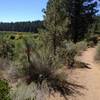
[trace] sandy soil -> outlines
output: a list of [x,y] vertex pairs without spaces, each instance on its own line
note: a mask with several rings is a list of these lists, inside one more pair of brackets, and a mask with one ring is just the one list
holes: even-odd
[[87,51],[83,52],[82,56],[79,58],[81,61],[89,64],[89,67],[91,67],[91,69],[77,69],[74,71],[73,72],[72,78],[73,77],[75,79],[87,89],[83,90],[82,91],[84,95],[76,96],[76,98],[70,100],[100,100],[100,63],[96,63],[94,60],[95,52],[95,48],[89,48]]
[[[82,85],[82,87],[83,85],[85,89],[81,89],[80,92],[83,94],[81,95],[77,95],[74,97],[70,97],[69,100],[100,100],[100,63],[97,64],[94,60],[95,50],[95,48],[91,48],[87,49],[87,51],[83,52],[82,56],[77,59],[81,61],[89,64],[89,67],[91,67],[91,69],[75,69],[73,70],[70,78],[72,78],[72,80],[73,80],[77,83]],[[57,95],[57,96],[51,98],[50,100],[63,100],[65,99],[61,97]]]

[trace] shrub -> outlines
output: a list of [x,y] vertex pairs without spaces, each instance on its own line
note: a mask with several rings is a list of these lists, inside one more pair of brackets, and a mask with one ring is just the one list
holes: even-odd
[[57,53],[61,62],[59,63],[66,64],[69,66],[67,67],[73,67],[74,62],[75,62],[74,58],[77,52],[76,51],[76,47],[74,43],[66,41],[64,41],[63,45],[61,47],[57,48]]
[[93,41],[89,41],[88,43],[88,47],[94,47],[95,45]]
[[100,61],[100,44],[99,42],[96,48],[96,51],[95,60]]
[[98,40],[98,35],[93,35],[95,34],[92,35],[87,38],[88,46],[93,47],[97,44]]
[[4,39],[0,41],[0,57],[5,58],[12,60],[13,59],[14,51],[14,44],[12,43],[8,40],[6,40]]
[[70,69],[71,66],[72,68],[75,62],[75,57],[77,53],[76,47],[74,43],[71,42],[67,43],[66,44],[66,54],[65,52],[67,64]]
[[0,80],[0,100],[11,100],[9,94],[10,89],[8,83],[6,81],[2,80]]
[[45,84],[45,88],[42,84],[41,89],[35,84],[32,82],[31,84],[27,85],[26,83],[22,83],[18,86],[17,87],[15,90],[13,90],[11,94],[13,94],[11,96],[12,100],[46,100],[46,96],[48,96],[48,89]]
[[35,89],[34,84],[31,83],[30,85],[25,85],[27,84],[23,83],[21,84],[18,86],[17,86],[15,90],[12,90],[11,95],[12,100],[34,100],[34,96],[35,98],[34,93]]
[[[24,76],[29,76],[26,79],[28,84],[32,82],[32,81],[36,83],[38,86],[39,87],[41,88],[41,86],[45,81],[49,89],[50,94],[52,90],[53,91],[57,92],[55,91],[57,91],[66,98],[67,95],[71,95],[75,93],[77,93],[79,92],[75,89],[81,87],[80,85],[74,84],[71,83],[67,81],[67,76],[64,72],[60,72],[59,69],[59,67],[56,67],[59,65],[59,61],[55,56],[51,55],[50,51],[49,50],[51,49],[47,48],[48,49],[41,48],[41,50],[39,49],[36,50],[34,47],[31,53],[30,48],[29,43],[28,45],[27,41],[25,41],[26,49],[27,49],[26,56],[26,61],[24,61],[23,66],[24,66],[22,70],[23,70],[24,74]],[[73,60],[76,53],[75,50],[76,50],[75,47],[72,46],[72,42],[71,44],[66,44],[67,52],[67,54],[66,52],[68,58],[67,61],[68,59],[68,63],[71,67],[73,62]],[[71,45],[71,49],[70,47]]]
[[85,41],[81,41],[81,42],[76,43],[76,47],[78,55],[80,55],[82,52],[83,51],[87,49],[87,43]]

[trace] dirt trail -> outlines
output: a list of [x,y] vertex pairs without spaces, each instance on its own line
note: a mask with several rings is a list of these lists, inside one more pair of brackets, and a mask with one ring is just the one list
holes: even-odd
[[87,89],[83,90],[82,89],[82,93],[85,95],[75,96],[77,97],[73,99],[73,98],[70,100],[100,100],[100,63],[97,64],[94,60],[95,52],[95,48],[89,48],[87,51],[83,52],[82,56],[78,59],[81,60],[81,61],[89,64],[89,67],[91,67],[91,69],[75,69],[73,72],[73,76],[72,74],[73,79],[77,81]]
[[[89,64],[89,67],[92,69],[78,69],[78,68],[73,70],[71,74],[71,77],[69,77],[73,79],[71,80],[73,80],[77,83],[83,86],[84,86],[85,89],[81,89],[80,92],[84,94],[80,95],[76,95],[75,97],[69,97],[69,100],[100,100],[100,62],[99,64],[95,63],[94,59],[95,53],[95,48],[91,48],[87,49],[87,51],[84,51],[81,57],[80,57],[77,59],[81,61]],[[57,95],[56,96],[48,99],[49,100],[65,100],[64,98]]]

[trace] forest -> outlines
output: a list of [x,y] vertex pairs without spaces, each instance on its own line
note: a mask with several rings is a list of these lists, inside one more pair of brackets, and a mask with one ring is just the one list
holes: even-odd
[[[38,29],[39,29],[43,28],[41,29],[45,28],[43,24],[45,22],[43,21],[36,21],[30,22],[31,21],[27,22],[14,22],[16,23],[12,22],[11,23],[9,22],[10,23],[0,22],[0,31],[6,31],[19,32],[29,32],[38,33]],[[98,32],[100,32],[100,27],[99,29],[100,25],[100,16],[98,15],[99,16],[95,16],[96,22],[95,27],[94,25],[94,30]]]
[[44,16],[42,21],[24,22],[14,22],[0,23],[0,100],[99,100],[100,96],[100,18],[99,11],[97,7],[100,2],[99,0],[48,0],[47,5],[45,9],[43,9]]
[[10,23],[5,23],[1,22],[0,25],[0,31],[10,31],[23,32],[32,32],[37,33],[39,28],[43,28],[43,22],[41,21],[34,21],[32,22],[18,22],[12,23],[14,22]]

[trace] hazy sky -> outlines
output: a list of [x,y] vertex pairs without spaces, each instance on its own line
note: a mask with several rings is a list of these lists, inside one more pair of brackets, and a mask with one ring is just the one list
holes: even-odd
[[42,9],[46,7],[47,0],[0,0],[0,23],[1,21],[5,22],[18,21],[30,21],[28,20],[32,21],[37,20],[41,20],[43,17]]
[[19,21],[30,21],[39,20],[43,19],[43,16],[42,9],[45,8],[48,0],[0,0],[0,23],[1,21],[5,22],[9,22],[14,21],[12,22]]

